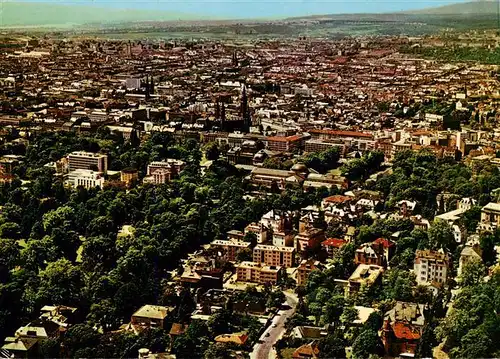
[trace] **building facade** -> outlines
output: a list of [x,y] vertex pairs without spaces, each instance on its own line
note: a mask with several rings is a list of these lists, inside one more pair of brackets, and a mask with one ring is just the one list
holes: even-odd
[[254,248],[253,253],[253,261],[257,263],[264,263],[265,265],[272,266],[289,268],[294,266],[295,260],[295,249],[292,247],[279,247],[271,245],[267,245],[259,244]]
[[270,284],[275,285],[279,281],[282,276],[284,268],[273,266],[266,266],[259,263],[251,262],[242,262],[236,267],[237,281],[242,282],[247,282],[263,284]]
[[85,170],[93,170],[99,172],[106,173],[108,168],[108,156],[104,154],[80,151],[76,151],[71,153],[67,156],[68,164],[68,170],[71,171],[82,169]]
[[414,265],[414,272],[416,276],[416,280],[418,284],[428,284],[432,282],[436,282],[442,284],[446,283],[449,265],[449,259],[448,255],[440,251],[424,250],[417,250]]

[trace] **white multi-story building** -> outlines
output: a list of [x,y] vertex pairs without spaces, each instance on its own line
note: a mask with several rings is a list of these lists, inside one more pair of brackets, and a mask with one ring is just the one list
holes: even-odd
[[441,251],[423,250],[417,250],[414,265],[414,272],[416,276],[416,280],[418,284],[428,284],[435,282],[442,284],[446,283],[449,265],[449,256]]
[[98,186],[102,188],[104,184],[105,180],[100,172],[96,172],[91,170],[77,169],[78,170],[71,171],[68,175],[68,183],[75,188],[81,186],[87,189],[93,188]]
[[92,170],[97,172],[106,173],[108,168],[108,156],[104,154],[88,152],[80,151],[76,151],[71,153],[67,156],[68,164],[68,169],[70,172],[76,170]]

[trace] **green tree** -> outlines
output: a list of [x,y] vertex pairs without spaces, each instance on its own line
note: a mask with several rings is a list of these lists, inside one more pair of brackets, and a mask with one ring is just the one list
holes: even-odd
[[371,355],[375,355],[382,356],[384,351],[382,343],[376,331],[369,329],[362,332],[356,339],[353,344],[352,349],[352,357],[356,359],[368,358]]
[[473,286],[477,285],[482,282],[486,272],[485,266],[478,260],[473,260],[467,263],[466,263],[461,274],[458,279],[458,282],[463,286]]
[[220,152],[218,146],[215,142],[209,142],[204,148],[205,154],[205,158],[206,156],[207,160],[214,161],[218,159],[220,154]]
[[56,303],[62,303],[65,305],[74,306],[78,306],[80,302],[82,293],[81,292],[83,285],[83,277],[79,267],[75,266],[69,261],[66,259],[62,259],[48,264],[45,270],[40,271],[39,276],[40,284],[37,293],[37,302],[41,304],[50,305]]

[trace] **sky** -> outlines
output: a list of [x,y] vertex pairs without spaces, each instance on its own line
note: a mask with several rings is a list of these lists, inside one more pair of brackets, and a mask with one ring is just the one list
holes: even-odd
[[66,4],[94,5],[101,7],[126,8],[150,10],[163,10],[206,17],[239,19],[252,18],[280,18],[298,16],[324,14],[353,13],[383,13],[426,8],[462,2],[466,2],[471,0],[358,0],[343,1],[337,0],[214,0],[24,0],[31,2],[38,2]]

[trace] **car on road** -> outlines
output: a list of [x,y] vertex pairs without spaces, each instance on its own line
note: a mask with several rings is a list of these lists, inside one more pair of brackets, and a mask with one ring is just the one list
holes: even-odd
[[266,333],[265,337],[269,337],[270,335],[269,331],[268,333]]
[[272,328],[276,328],[277,326],[276,322],[275,324],[272,325]]

